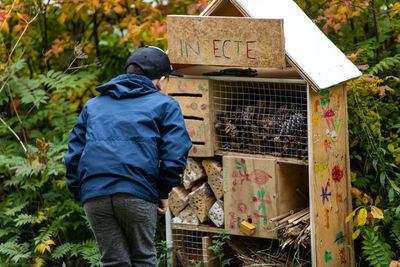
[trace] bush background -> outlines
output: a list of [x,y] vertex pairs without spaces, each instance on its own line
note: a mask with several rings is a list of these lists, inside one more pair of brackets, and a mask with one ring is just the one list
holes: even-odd
[[[137,47],[144,45],[154,45],[166,50],[166,14],[197,14],[207,6],[208,0],[163,0],[143,1],[121,0],[55,0],[17,1],[3,0],[0,4],[0,217],[0,266],[97,266],[99,257],[98,251],[80,203],[74,201],[65,184],[63,156],[67,149],[68,136],[84,103],[96,94],[94,87],[123,72],[125,58]],[[358,266],[388,266],[390,262],[400,259],[400,114],[399,110],[400,40],[400,2],[393,0],[295,0],[298,4],[363,73],[361,78],[348,83],[348,101],[353,203],[354,212],[347,219],[354,218],[355,257]],[[163,230],[163,217],[159,217],[157,239],[161,261],[165,260],[165,234]]]

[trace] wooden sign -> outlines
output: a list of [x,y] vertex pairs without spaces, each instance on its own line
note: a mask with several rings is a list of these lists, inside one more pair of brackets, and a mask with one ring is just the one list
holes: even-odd
[[197,64],[231,66],[285,68],[285,56],[283,26],[283,20],[279,19],[230,18],[226,17],[173,16],[167,16],[168,32],[168,53],[171,63],[176,64]]

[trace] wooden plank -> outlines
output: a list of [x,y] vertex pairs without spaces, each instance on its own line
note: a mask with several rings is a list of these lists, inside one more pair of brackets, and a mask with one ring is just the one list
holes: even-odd
[[352,266],[351,252],[352,250],[351,229],[345,222],[345,218],[351,211],[350,177],[349,172],[347,134],[346,93],[344,86],[338,86],[317,93],[309,89],[310,135],[309,145],[310,149],[310,186],[312,233],[314,237],[313,248],[313,258],[315,266]]
[[[345,202],[347,205],[347,212],[350,213],[353,209],[352,204],[351,187],[352,189],[351,180],[350,157],[349,139],[348,122],[348,110],[349,109],[345,108],[344,127],[344,131],[346,134],[346,139],[345,141],[346,147],[345,151],[346,157],[347,183],[347,197],[345,198]],[[348,265],[351,266],[355,266],[355,264],[353,254],[351,250],[348,250],[347,253],[346,257],[349,261]],[[346,232],[350,234],[352,234],[353,230],[353,221],[351,220],[350,222],[346,224],[347,227]],[[343,95],[344,99],[343,103],[344,102],[347,108],[347,94],[346,85],[344,84],[342,85],[344,93]],[[351,246],[351,247],[354,252],[354,242],[351,237],[351,239],[347,241],[349,242]]]
[[208,142],[209,140],[209,136],[208,131],[209,133],[209,124],[202,120],[185,119],[185,124],[190,137],[192,141],[197,142]]
[[[214,233],[221,234],[222,230],[223,229],[210,225],[197,225],[185,224],[181,224],[171,223],[171,229],[184,230],[196,231]],[[229,235],[229,230],[228,233]]]
[[193,144],[191,149],[189,152],[189,156],[194,157],[212,157],[214,156],[213,143],[211,142],[209,142],[204,145],[194,144]]
[[222,16],[239,17],[243,16],[244,17],[249,17],[249,16],[245,10],[233,0],[220,0],[215,2],[214,3],[214,4],[201,15],[206,16]]
[[190,116],[200,118],[205,118],[208,114],[209,105],[209,101],[208,98],[204,97],[197,97],[179,96],[175,96],[174,99],[178,101],[181,108],[182,112],[185,117]]
[[207,249],[213,245],[212,242],[212,238],[209,236],[203,236],[202,238],[202,242],[203,260],[202,258],[203,265],[201,266],[208,267],[216,267],[217,265],[217,264],[216,260],[210,260],[214,255],[212,251],[212,250]]
[[191,79],[170,77],[167,87],[167,93],[168,95],[179,94],[201,94],[201,96],[208,97],[209,93],[209,83],[207,79],[206,78],[202,78],[196,77],[196,79]]
[[[278,157],[270,155],[254,154],[252,154],[251,157],[265,159],[272,159],[278,161],[276,162],[303,165],[308,166],[308,161],[295,158],[290,158]],[[215,150],[215,155],[222,156],[233,156],[242,157],[240,156],[246,157],[250,156],[250,154],[234,152],[218,150],[216,152]]]
[[277,177],[275,168],[276,160],[265,159],[245,157],[227,156],[223,156],[223,169],[225,185],[224,205],[225,219],[225,228],[230,230],[231,234],[243,235],[240,230],[240,223],[245,220],[251,222],[256,228],[255,237],[273,238],[276,234],[270,230],[273,228],[268,219],[277,216],[277,192],[276,181]]
[[170,61],[174,64],[196,64],[251,67],[260,67],[285,68],[285,56],[283,26],[283,21],[279,19],[266,19],[219,17],[179,16],[167,16],[169,55]]

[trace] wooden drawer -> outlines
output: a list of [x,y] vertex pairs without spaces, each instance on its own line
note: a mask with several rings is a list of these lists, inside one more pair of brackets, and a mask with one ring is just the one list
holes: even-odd
[[230,234],[243,234],[239,229],[241,222],[245,220],[256,226],[255,237],[274,238],[276,233],[273,230],[275,225],[271,223],[270,219],[278,216],[292,210],[308,205],[308,200],[304,193],[308,191],[308,171],[307,166],[283,163],[279,163],[276,159],[269,159],[229,155],[223,157],[223,162],[224,186],[225,192],[224,196],[225,228],[228,229]]
[[179,104],[185,119],[185,124],[193,144],[192,148],[189,153],[189,156],[194,157],[210,157],[214,156],[213,124],[211,120],[212,116],[210,108],[209,80],[205,79],[179,78],[173,78],[171,77],[168,84],[167,90],[167,94],[177,100]]

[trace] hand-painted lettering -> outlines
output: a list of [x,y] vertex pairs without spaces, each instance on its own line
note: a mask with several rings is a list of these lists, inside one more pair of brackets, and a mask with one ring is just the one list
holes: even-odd
[[252,59],[257,59],[253,57],[250,57],[249,55],[250,51],[254,51],[253,50],[249,48],[249,44],[253,43],[257,43],[254,41],[248,41],[246,42],[247,52],[247,58]]
[[218,56],[216,55],[216,51],[219,50],[216,46],[216,42],[221,42],[221,40],[213,40],[213,49],[214,55],[216,58],[220,58],[222,56]]
[[202,40],[202,46],[209,52],[208,56],[204,56],[204,58],[208,58],[207,59],[211,57],[212,53],[209,47],[207,46],[206,45],[204,42],[209,40],[205,38],[203,39]]
[[229,59],[231,58],[227,56],[225,54],[225,46],[227,42],[231,42],[231,40],[226,40],[223,42],[222,49],[222,53],[224,57],[224,58]]
[[186,55],[188,58],[188,45],[189,47],[196,55],[200,55],[200,48],[199,41],[195,42],[197,43],[197,51],[193,49],[193,48],[186,40],[185,43]]
[[240,44],[244,42],[242,41],[235,41],[233,42],[237,43],[237,56],[239,56],[240,52]]
[[[259,45],[260,47],[261,48],[266,51],[267,55],[267,57],[265,58],[261,58],[262,60],[267,61],[271,59],[271,54],[269,50],[262,45],[261,44]],[[269,44],[269,41],[265,40],[263,41],[267,44]]]

